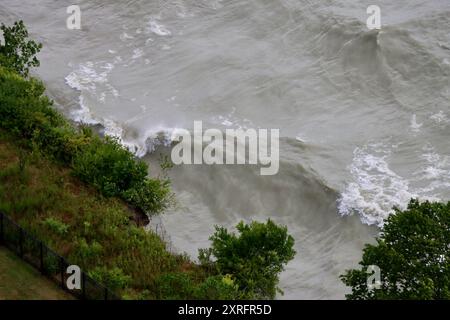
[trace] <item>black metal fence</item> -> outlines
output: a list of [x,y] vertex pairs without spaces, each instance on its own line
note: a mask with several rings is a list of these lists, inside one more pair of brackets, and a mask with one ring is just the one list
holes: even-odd
[[43,274],[58,284],[63,289],[80,299],[97,300],[117,300],[121,299],[109,289],[88,276],[85,272],[81,270],[80,275],[80,289],[69,289],[66,282],[72,273],[67,273],[67,269],[71,264],[44,244],[41,240],[37,239],[17,224],[6,215],[0,212],[0,245],[3,245],[13,251],[24,260],[39,270]]

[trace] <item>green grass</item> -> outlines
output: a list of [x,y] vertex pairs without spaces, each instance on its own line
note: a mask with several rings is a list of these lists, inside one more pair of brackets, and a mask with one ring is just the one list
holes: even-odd
[[0,246],[0,300],[62,300],[73,299],[73,296],[67,293],[57,286],[56,284],[40,274],[37,270],[22,260],[13,253],[5,248]]

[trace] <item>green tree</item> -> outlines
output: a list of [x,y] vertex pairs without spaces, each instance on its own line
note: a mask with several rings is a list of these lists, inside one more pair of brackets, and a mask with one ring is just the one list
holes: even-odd
[[0,64],[14,70],[24,77],[27,77],[31,67],[37,67],[41,64],[35,55],[42,49],[42,44],[36,42],[32,40],[27,40],[28,36],[28,32],[23,22],[24,21],[18,21],[11,27],[1,24],[0,28],[3,33],[4,43],[3,45],[0,41]]
[[[406,210],[395,209],[395,213],[387,218],[379,236],[376,240],[376,244],[366,246],[364,250],[360,269],[348,270],[341,278],[344,283],[352,288],[352,293],[345,296],[350,299],[450,299],[450,201],[446,204],[442,203],[419,202],[418,200],[411,200]],[[381,287],[370,290],[367,284],[367,270],[370,265],[375,265],[379,267],[381,272]]]
[[292,236],[288,235],[287,227],[279,226],[269,219],[266,223],[254,222],[247,224],[241,222],[237,225],[238,235],[231,233],[225,228],[216,226],[216,231],[210,238],[213,247],[206,249],[200,249],[199,254],[199,259],[204,266],[222,275],[230,276],[243,294],[246,299],[271,299],[275,297],[277,291],[283,293],[277,286],[279,281],[278,274],[284,270],[284,265],[294,258],[295,252],[293,248],[294,240]]

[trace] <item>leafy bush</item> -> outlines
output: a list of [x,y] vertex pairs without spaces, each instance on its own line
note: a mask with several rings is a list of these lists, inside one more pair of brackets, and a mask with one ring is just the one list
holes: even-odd
[[15,73],[0,67],[0,126],[21,137],[28,139],[30,146],[35,145],[44,151],[49,155],[54,157],[59,160],[70,162],[73,152],[67,145],[71,138],[76,136],[76,132],[63,118],[57,111],[52,108],[52,102],[46,97],[41,95],[45,89],[41,82],[35,79],[25,80]]
[[103,247],[100,243],[95,240],[90,243],[88,243],[85,238],[81,238],[76,241],[74,245],[73,252],[71,255],[71,260],[76,263],[82,266],[86,266],[95,265],[99,261],[103,251]]
[[8,27],[3,24],[0,27],[3,33],[5,43],[2,45],[0,42],[0,64],[5,65],[25,77],[28,76],[30,66],[31,67],[36,67],[41,64],[35,56],[39,52],[43,45],[32,40],[27,40],[28,36],[28,32],[23,22],[24,21],[17,21],[12,27]]
[[103,267],[97,267],[88,273],[93,279],[103,284],[109,288],[113,290],[117,290],[124,289],[130,284],[131,280],[130,276],[124,274],[123,270],[119,268],[115,267],[111,268]]
[[59,235],[63,235],[67,234],[69,227],[68,225],[52,217],[49,217],[43,221],[43,224],[49,228],[52,231],[58,234]]
[[[450,201],[446,204],[442,203],[419,202],[418,200],[411,200],[406,210],[395,209],[395,213],[387,218],[383,227],[381,234],[374,245],[368,244],[363,251],[363,257],[360,263],[361,269],[348,270],[341,278],[346,285],[352,288],[352,293],[345,296],[350,299],[450,299]],[[379,288],[371,288],[367,285],[368,269],[372,265],[379,266],[381,273],[381,284]]]
[[76,154],[73,166],[75,175],[84,181],[91,183],[107,196],[116,196],[127,190],[136,186],[139,182],[144,181],[148,173],[146,163],[135,161],[134,156],[119,144],[116,139],[107,136],[104,142],[98,138],[92,139],[90,143],[85,146],[82,151]]
[[[253,222],[250,224],[245,224],[241,222],[237,225],[237,229],[240,235],[238,236],[222,227],[216,226],[216,231],[211,237],[212,247],[208,249],[201,249],[199,252],[199,259],[207,269],[215,268],[219,274],[226,275],[231,275],[235,283],[244,294],[245,298],[256,299],[274,298],[277,291],[282,292],[277,288],[278,280],[278,274],[284,270],[284,265],[294,258],[295,252],[293,248],[294,240],[287,232],[287,228],[279,226],[269,219],[266,223]],[[211,260],[214,256],[215,260]]]
[[239,292],[239,287],[234,282],[234,281],[230,275],[225,276],[213,276],[209,277],[195,289],[195,294],[194,292],[195,299],[206,300],[235,300],[240,299],[244,296]]
[[193,298],[195,288],[192,280],[187,273],[167,273],[159,277],[156,282],[156,285],[158,293],[158,299],[179,300],[184,300]]
[[146,212],[158,213],[169,207],[172,202],[172,194],[170,188],[170,182],[166,179],[146,179],[129,189],[124,191],[121,195],[123,199]]
[[123,147],[119,143],[115,138],[107,137],[103,140],[96,137],[78,151],[73,160],[74,175],[86,182],[92,184],[106,196],[119,196],[132,205],[148,213],[158,213],[165,209],[169,206],[171,198],[170,185],[168,180],[151,179],[147,178],[148,172],[147,164],[143,162],[135,160],[133,154]]
[[158,299],[177,300],[232,300],[239,299],[241,295],[238,287],[231,278],[231,276],[211,276],[199,283],[193,280],[189,274],[180,272],[178,273],[170,273],[162,275],[157,279],[156,283],[158,294]]

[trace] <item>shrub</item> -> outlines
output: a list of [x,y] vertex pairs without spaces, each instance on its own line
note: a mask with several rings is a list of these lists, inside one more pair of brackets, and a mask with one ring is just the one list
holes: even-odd
[[188,273],[178,272],[180,273],[170,273],[164,274],[157,279],[156,283],[158,295],[157,299],[178,300],[232,300],[239,299],[243,296],[239,290],[239,288],[230,275],[224,276],[219,275],[207,277],[205,280],[200,282],[194,281]]
[[52,231],[59,235],[63,235],[67,234],[69,227],[69,226],[62,222],[57,219],[53,218],[54,217],[49,217],[43,221],[43,224],[47,227]]
[[[419,202],[418,200],[411,200],[406,210],[395,209],[395,213],[387,218],[379,236],[376,240],[376,245],[368,244],[364,249],[360,269],[348,270],[341,278],[346,285],[352,288],[352,293],[345,296],[350,299],[450,299],[450,201],[446,204],[442,203]],[[373,264],[380,268],[381,284],[379,288],[371,288],[367,285],[368,269]]]
[[90,277],[106,286],[107,287],[113,290],[119,290],[124,289],[130,284],[131,280],[130,276],[124,274],[123,270],[117,267],[110,268],[104,267],[97,267],[88,273]]
[[76,240],[72,253],[71,260],[83,266],[95,265],[99,260],[103,251],[103,247],[100,243],[95,240],[89,243],[83,238]]
[[142,181],[144,181],[148,173],[146,163],[135,161],[134,156],[127,150],[120,145],[116,139],[107,136],[104,141],[98,138],[94,139],[79,152],[75,156],[73,163],[74,174],[82,180],[91,183],[95,186],[104,194],[108,196],[116,196],[129,189],[134,187]]
[[126,201],[145,212],[158,213],[169,207],[172,202],[172,194],[170,188],[170,184],[169,180],[151,179],[146,179],[129,189],[124,191],[121,195]]
[[194,293],[195,299],[206,300],[233,300],[240,299],[243,295],[239,292],[239,288],[230,275],[225,276],[213,276],[209,277],[202,283],[196,288]]
[[62,117],[57,111],[52,108],[52,102],[46,97],[42,95],[44,88],[40,81],[33,79],[26,80],[12,72],[0,67],[0,126],[21,137],[28,139],[30,146],[34,145],[56,159],[70,163],[74,150],[70,148],[70,139],[76,137],[76,132]]
[[177,300],[184,300],[193,298],[194,290],[194,285],[191,279],[188,274],[184,273],[168,273],[162,275],[156,280],[156,284],[158,295],[158,299]]
[[7,66],[23,76],[28,76],[30,66],[31,67],[36,67],[41,64],[35,56],[40,50],[42,48],[42,44],[34,42],[33,40],[27,40],[28,36],[28,32],[23,22],[24,21],[17,21],[12,27],[8,27],[2,24],[0,28],[3,32],[4,42],[3,46],[0,42],[0,64]]
[[[200,249],[199,260],[209,269],[212,267],[217,269],[218,273],[224,275],[231,275],[236,284],[243,293],[245,298],[254,299],[274,298],[277,291],[282,292],[277,288],[278,280],[278,274],[284,270],[284,265],[294,258],[295,252],[293,248],[294,240],[287,232],[287,227],[282,227],[277,225],[269,219],[266,223],[253,222],[250,224],[245,224],[241,222],[237,225],[237,229],[240,234],[239,236],[233,233],[229,233],[227,229],[216,226],[216,231],[211,237],[212,247],[208,249]],[[211,260],[214,256],[215,261]]]

